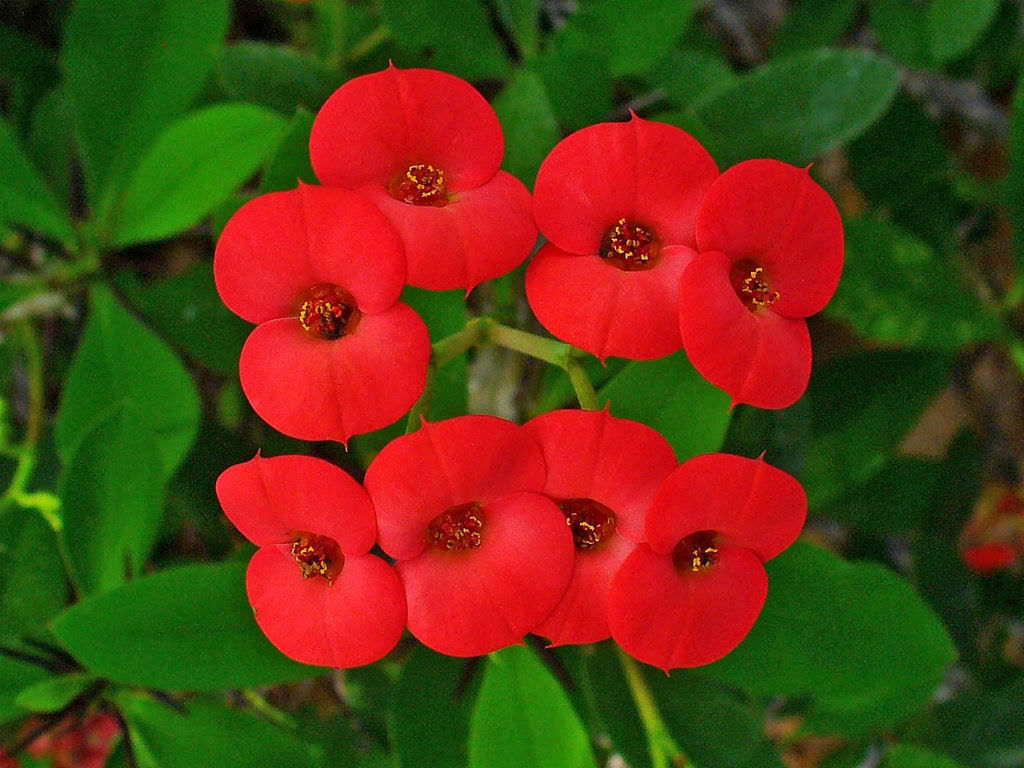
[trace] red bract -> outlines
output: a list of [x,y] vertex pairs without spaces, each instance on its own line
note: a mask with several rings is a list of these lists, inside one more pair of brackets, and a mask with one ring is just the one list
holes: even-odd
[[535,217],[547,241],[530,263],[526,279],[527,298],[539,321],[555,336],[602,358],[613,355],[635,359],[650,359],[668,355],[681,347],[677,318],[680,274],[695,254],[694,225],[700,200],[719,172],[712,158],[696,140],[678,128],[634,117],[627,123],[604,123],[581,129],[559,142],[542,164],[535,185]]
[[678,465],[672,447],[659,433],[644,424],[611,416],[607,411],[560,410],[540,415],[523,426],[540,444],[548,470],[544,492],[558,504],[572,532],[575,545],[574,571],[568,589],[552,613],[533,632],[549,638],[553,645],[599,642],[610,635],[607,618],[607,601],[612,577],[637,544],[645,541],[645,514],[661,482]]
[[539,446],[522,427],[495,417],[473,415],[423,425],[417,432],[395,439],[382,450],[368,468],[364,482],[377,512],[380,547],[395,560],[407,594],[410,631],[424,644],[441,653],[458,656],[482,655],[519,641],[552,611],[568,584],[572,570],[573,540],[565,519],[553,502],[540,493],[544,485],[545,465]]
[[222,299],[234,313],[258,325],[249,337],[240,356],[241,385],[256,412],[273,427],[298,439],[347,441],[351,435],[376,430],[396,420],[411,407],[424,388],[431,344],[425,324],[410,307],[397,301],[403,286],[405,267],[400,239],[384,217],[366,200],[347,190],[302,185],[298,189],[261,196],[243,206],[229,221],[218,244],[214,264],[215,280]]
[[759,615],[767,594],[767,577],[762,563],[781,553],[797,538],[806,517],[807,501],[803,488],[794,477],[763,462],[725,454],[709,454],[690,459],[669,475],[658,491],[646,518],[647,545],[640,545],[627,559],[614,578],[609,599],[609,620],[612,636],[626,652],[645,662],[666,670],[707,664],[727,654],[746,636]]
[[843,264],[843,233],[840,215],[829,195],[811,179],[808,171],[776,160],[760,159],[741,163],[723,173],[709,189],[697,219],[696,233],[700,254],[685,270],[680,285],[679,324],[684,347],[692,363],[705,378],[731,395],[734,403],[746,403],[765,408],[784,408],[795,402],[806,390],[811,368],[811,346],[805,318],[823,309],[836,290]]
[[406,249],[409,284],[429,289],[473,288],[476,284],[511,271],[527,257],[536,241],[529,191],[512,175],[499,170],[504,150],[502,131],[494,110],[469,83],[453,75],[429,69],[401,70],[391,65],[387,70],[349,80],[327,100],[314,122],[310,143],[311,162],[321,183],[357,190],[374,202],[400,233]]
[[344,471],[324,460],[298,455],[255,459],[227,468],[218,479],[216,489],[223,511],[242,534],[259,547],[247,570],[247,592],[258,624],[270,641],[284,654],[303,663],[335,667],[349,667],[373,663],[394,648],[405,626],[406,611],[400,578],[384,560],[368,553],[375,541],[374,509],[364,489]]

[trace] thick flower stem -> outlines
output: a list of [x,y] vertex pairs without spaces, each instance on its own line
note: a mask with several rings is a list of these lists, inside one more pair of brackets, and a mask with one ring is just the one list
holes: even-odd
[[694,768],[672,738],[661,716],[652,694],[636,661],[616,646],[616,651],[637,709],[645,728],[653,768]]
[[502,347],[513,350],[544,361],[563,369],[567,368],[571,347],[567,344],[497,323],[492,323],[487,334],[490,342]]
[[589,377],[583,365],[578,360],[570,359],[567,364],[565,369],[569,377],[581,408],[589,410],[599,410],[601,406],[597,394]]

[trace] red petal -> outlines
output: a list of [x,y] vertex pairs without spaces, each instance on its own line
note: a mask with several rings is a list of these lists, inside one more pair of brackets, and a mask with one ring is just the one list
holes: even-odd
[[1017,558],[1016,550],[1009,544],[996,542],[971,546],[964,549],[962,555],[967,566],[975,573],[985,575],[1007,567],[1013,564]]
[[447,73],[426,69],[401,70],[393,66],[383,71],[358,77],[346,82],[326,102],[315,119],[310,140],[310,158],[320,182],[354,189],[370,184],[385,187],[412,164],[427,163],[444,170],[448,192],[459,192],[485,184],[499,170],[504,150],[502,130],[494,111],[479,92],[466,81]]
[[714,160],[694,138],[680,129],[666,124],[643,120],[634,115],[630,122],[597,124],[579,130],[559,142],[544,161],[537,175],[534,196],[537,223],[545,237],[561,249],[576,254],[597,254],[605,232],[623,216],[652,230],[663,245],[695,245],[695,221],[702,196],[718,174]]
[[739,547],[721,547],[716,564],[701,572],[678,572],[670,556],[654,554],[646,545],[640,545],[627,559],[614,578],[609,598],[609,620],[612,636],[625,651],[639,660],[666,670],[708,664],[726,655],[740,643],[754,625],[766,599],[768,584],[763,565],[754,553]]
[[700,251],[723,251],[734,261],[749,259],[764,268],[771,288],[781,295],[771,309],[786,317],[805,317],[820,311],[835,293],[844,260],[843,230],[840,215],[830,196],[810,178],[808,171],[776,160],[758,159],[744,162],[729,169],[712,185],[705,198],[697,220],[697,237]]
[[807,517],[807,499],[803,487],[796,478],[764,461],[726,454],[718,453],[699,456],[689,460],[669,475],[660,488],[647,516],[647,539],[653,551],[659,554],[671,554],[679,540],[701,531],[712,531],[719,534],[723,543],[748,549],[766,561],[784,551],[798,536]]
[[242,207],[228,222],[217,245],[214,264],[215,281],[222,299],[234,313],[253,323],[296,315],[302,293],[317,283],[331,283],[342,286],[354,296],[362,312],[381,313],[397,301],[406,277],[405,258],[400,238],[381,213],[370,202],[348,190],[301,185],[298,189],[259,196]]
[[217,479],[216,492],[225,514],[245,537],[258,546],[286,543],[295,532],[306,532],[327,536],[337,541],[344,555],[365,555],[375,543],[376,529],[373,506],[363,487],[343,470],[324,460],[309,456],[293,455],[265,458],[258,455],[249,461],[229,467]]
[[386,427],[408,411],[424,389],[430,352],[429,332],[420,317],[405,304],[399,303],[380,315],[363,315],[355,332],[336,340],[316,339],[303,331],[297,319],[285,318],[260,324],[250,335],[243,348],[239,364],[241,385],[254,410],[274,428],[297,439],[347,441],[350,436]]
[[645,516],[660,484],[678,465],[673,448],[657,431],[639,422],[615,417],[606,411],[559,410],[545,413],[527,422],[523,427],[540,443],[547,467],[547,478],[543,492],[554,499],[589,498],[602,503],[616,514],[616,532],[637,543],[645,541]]
[[572,576],[564,595],[550,615],[533,630],[535,634],[549,638],[553,646],[599,642],[610,637],[607,614],[608,610],[608,597],[613,577],[623,562],[635,548],[635,544],[622,536],[613,535],[608,541],[591,550],[576,550]]
[[679,325],[684,346],[691,362],[704,378],[730,394],[734,403],[746,403],[763,408],[783,408],[791,405],[803,395],[809,380],[811,365],[811,344],[805,320],[784,318],[766,307],[750,312],[736,294],[729,279],[731,260],[722,252],[704,252],[694,259],[684,273],[680,284]]
[[372,555],[346,558],[343,569],[331,584],[321,577],[303,578],[297,565],[285,552],[273,547],[263,547],[254,554],[247,572],[247,593],[258,624],[271,643],[290,658],[308,664],[336,667],[352,667],[371,663],[380,659],[394,648],[405,627],[406,609],[403,588],[397,573],[384,561]]
[[536,254],[529,265],[526,276],[527,298],[534,313],[543,326],[556,337],[603,359],[612,356],[641,360],[659,358],[677,351],[681,346],[678,321],[679,279],[694,254],[690,249],[682,246],[663,249],[657,266],[650,270],[624,271],[606,262],[597,255],[575,256],[547,243]]
[[478,284],[510,272],[523,262],[533,249],[537,239],[537,231],[533,221],[531,197],[526,187],[512,175],[502,171],[487,183],[454,196],[448,205],[441,207],[407,204],[391,197],[383,187],[364,187],[359,191],[375,203],[402,236],[408,264],[408,284],[431,290],[471,289]]
[[451,507],[476,501],[486,505],[496,499],[518,491],[540,492],[544,482],[545,466],[539,446],[521,427],[509,421],[491,416],[469,415],[432,423],[426,421],[418,431],[395,439],[383,448],[367,469],[364,481],[377,513],[379,544],[393,558],[406,559],[418,556],[426,544],[426,530],[430,521]]
[[408,628],[420,641],[437,652],[457,656],[471,656],[489,653],[519,641],[550,613],[563,594],[572,574],[573,539],[560,511],[547,497],[532,493],[516,493],[485,504],[482,544],[478,548],[454,553],[428,546],[418,557],[396,563],[406,590],[409,612]]

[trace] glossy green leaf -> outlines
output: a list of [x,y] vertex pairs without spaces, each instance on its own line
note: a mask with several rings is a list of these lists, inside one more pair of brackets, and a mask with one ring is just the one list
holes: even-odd
[[1002,0],[929,0],[926,18],[930,56],[933,62],[940,63],[952,60],[968,51],[981,37],[998,12]]
[[882,115],[896,92],[899,82],[897,68],[884,58],[865,50],[822,50],[792,55],[767,64],[727,88],[713,90],[708,97],[697,101],[691,108],[703,127],[702,136],[722,168],[754,157],[771,157],[804,166],[829,149],[858,135]]
[[[415,309],[427,325],[432,344],[464,328],[467,321],[465,294],[461,290],[443,291],[429,291],[408,286],[403,291],[402,300]],[[466,414],[468,408],[468,363],[466,355],[461,355],[447,363],[436,372],[428,418],[434,421]]]
[[558,682],[526,646],[511,646],[489,656],[483,682],[471,720],[469,743],[469,768],[592,768],[595,764],[586,730]]
[[255,41],[241,41],[222,49],[215,67],[215,74],[218,84],[229,99],[257,104],[291,116],[299,106],[311,111],[317,111],[336,86],[335,79],[320,62],[288,46]]
[[250,714],[202,699],[192,699],[182,704],[182,712],[141,693],[122,691],[113,700],[127,723],[132,746],[139,768],[194,768],[198,766],[263,765],[278,768],[315,768],[323,764],[322,755],[290,733]]
[[0,724],[5,723],[26,713],[25,709],[16,703],[17,696],[21,691],[49,678],[51,673],[34,664],[12,658],[0,652]]
[[579,683],[584,698],[590,700],[599,720],[598,727],[607,732],[615,751],[622,754],[631,768],[651,768],[652,764],[646,734],[624,674],[617,648],[612,640],[585,649],[580,655],[583,670]]
[[140,423],[139,415],[130,404],[105,411],[106,416],[88,430],[67,459],[60,483],[64,537],[79,586],[87,593],[102,592],[113,588],[142,571],[156,538],[163,510],[165,487],[159,450],[154,434]]
[[256,624],[245,594],[245,562],[186,566],[162,571],[133,581],[107,593],[86,599],[66,611],[53,622],[53,631],[63,644],[91,673],[125,684],[172,690],[220,690],[296,680],[316,676],[320,669],[300,664],[283,656],[267,641]]
[[9,511],[0,518],[0,641],[35,630],[62,609],[68,597],[68,587],[63,570],[53,558],[58,545],[53,530],[35,510],[16,508]]
[[537,72],[543,81],[552,107],[564,132],[569,132],[606,119],[613,107],[614,85],[608,63],[600,57],[595,57],[593,42],[586,36],[557,34],[548,41],[543,52],[530,62],[530,68]]
[[390,710],[389,730],[397,759],[397,766],[404,768],[419,768],[424,765],[433,768],[465,768],[468,759],[467,744],[470,716],[474,699],[464,677],[472,661],[441,655],[421,646],[413,651],[392,691]]
[[659,360],[630,362],[599,391],[601,403],[609,403],[612,415],[642,422],[660,432],[672,445],[679,460],[684,461],[699,454],[713,452],[720,448],[730,421],[729,396],[706,381],[691,365],[682,351]]
[[965,768],[962,764],[948,757],[919,746],[907,744],[894,744],[886,752],[881,768]]
[[772,53],[777,56],[801,50],[808,50],[836,43],[850,25],[860,5],[860,0],[798,0],[788,11],[781,26],[777,31],[772,46]]
[[160,454],[164,478],[171,476],[190,449],[198,429],[200,406],[194,383],[178,358],[164,343],[123,308],[105,286],[97,285],[92,288],[89,318],[67,378],[56,424],[56,442],[59,455],[66,464],[86,433],[93,428],[97,420],[123,403],[130,405],[144,427],[155,435]]
[[554,111],[543,82],[538,74],[529,70],[521,69],[516,71],[493,103],[504,131],[506,146],[503,168],[516,176],[531,189],[541,163],[560,138],[561,134]]
[[413,3],[402,0],[380,0],[379,6],[382,18],[390,28],[397,43],[431,67],[448,71],[468,79],[503,77],[508,72],[509,64],[501,43],[491,29],[486,10],[480,0],[423,0]]
[[101,222],[108,223],[113,203],[138,161],[165,127],[185,111],[199,93],[216,58],[217,49],[228,28],[229,6],[228,0],[76,0],[64,30],[63,62],[68,93],[73,108],[90,201]]
[[944,626],[905,580],[882,566],[868,562],[848,562],[806,543],[799,542],[766,565],[770,584],[767,602],[753,630],[734,652],[705,669],[709,674],[754,696],[778,694],[857,698],[866,705],[883,702],[904,691],[915,697],[924,684],[938,685],[957,655]]
[[318,180],[312,168],[309,153],[309,143],[314,117],[312,113],[300,108],[292,118],[287,129],[276,150],[267,163],[260,186],[260,193],[295,189],[301,181],[310,184],[317,184]]
[[981,305],[961,282],[955,267],[910,233],[883,219],[873,218],[846,222],[846,262],[837,293],[826,309],[829,314],[846,321],[862,334],[870,338],[906,345],[954,351],[965,344],[994,338],[1001,332],[997,317]]
[[0,118],[0,222],[24,227],[33,230],[67,244],[74,240],[75,233],[71,222],[59,201],[24,151],[13,129],[4,119]]
[[928,746],[938,749],[972,768],[1013,768],[1024,763],[1024,678],[1018,676],[1013,682],[988,690],[976,686],[936,708],[934,730],[927,742]]
[[503,21],[510,31],[523,58],[529,58],[536,54],[538,46],[540,11],[540,0],[496,0],[495,4]]
[[706,98],[715,89],[724,89],[736,82],[737,78],[729,65],[722,57],[700,50],[675,48],[647,73],[645,79],[653,86],[664,90],[667,97],[675,107],[681,109],[687,107],[701,98]]
[[74,140],[74,128],[71,108],[64,86],[60,85],[52,89],[40,98],[33,111],[25,147],[65,210],[70,199],[73,182]]
[[287,121],[276,113],[255,105],[237,103],[215,105],[190,114],[171,125],[159,136],[139,163],[124,194],[113,237],[113,245],[122,246],[136,242],[163,239],[191,227],[221,203],[263,164],[277,146],[287,127]]
[[10,78],[29,85],[33,91],[42,91],[57,81],[58,73],[54,53],[40,43],[28,37],[16,29],[5,24],[0,24],[0,71],[5,72],[5,78]]
[[16,705],[23,709],[34,712],[55,712],[67,706],[70,702],[97,682],[97,678],[90,675],[76,673],[47,678],[21,690],[15,700]]
[[869,10],[871,27],[883,47],[905,64],[917,68],[927,67],[932,63],[928,37],[927,18],[927,7],[920,3],[897,0],[869,0]]

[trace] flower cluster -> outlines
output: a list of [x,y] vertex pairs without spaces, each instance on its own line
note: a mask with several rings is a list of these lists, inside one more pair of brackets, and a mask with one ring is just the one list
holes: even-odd
[[[120,733],[120,725],[114,716],[105,712],[96,712],[83,718],[65,718],[30,741],[24,749],[27,754],[37,760],[49,757],[51,768],[103,768]],[[19,762],[17,758],[6,756],[0,749],[0,768],[18,768]],[[29,719],[24,731],[31,733],[37,726],[37,721]]]
[[[299,439],[340,441],[387,425],[403,415],[424,392],[432,349],[425,323],[399,299],[404,284],[430,290],[465,289],[507,273],[526,260],[540,232],[546,241],[530,261],[525,280],[526,299],[542,325],[558,338],[599,357],[658,358],[684,348],[697,370],[739,402],[777,409],[798,400],[808,383],[812,350],[804,318],[820,310],[835,290],[843,262],[842,226],[835,205],[805,170],[773,160],[750,160],[721,173],[705,148],[679,128],[640,119],[589,126],[560,141],[540,167],[533,196],[519,180],[500,169],[505,143],[496,113],[470,84],[440,71],[391,68],[351,80],[329,98],[313,123],[309,156],[320,183],[255,198],[229,220],[216,250],[215,279],[224,302],[256,326],[241,353],[241,386],[258,414],[277,429]],[[767,597],[764,563],[794,542],[806,518],[807,499],[798,480],[760,459],[710,453],[679,464],[671,445],[651,427],[594,409],[546,412],[523,425],[483,414],[427,423],[384,446],[369,465],[362,485],[338,467],[311,456],[257,457],[223,471],[216,489],[225,514],[258,549],[247,571],[247,591],[259,626],[281,652],[306,663],[342,668],[369,663],[389,653],[406,629],[430,649],[459,657],[489,653],[536,633],[557,646],[613,639],[633,657],[664,669],[707,664],[732,650],[750,631]]]

